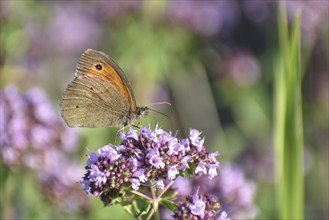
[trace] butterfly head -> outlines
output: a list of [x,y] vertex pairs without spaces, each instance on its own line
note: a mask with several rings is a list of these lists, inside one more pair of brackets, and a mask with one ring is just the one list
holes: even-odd
[[149,108],[145,106],[141,107],[136,107],[136,111],[135,113],[137,118],[135,119],[139,119],[144,117],[147,116]]
[[127,115],[122,118],[120,124],[125,127],[131,125],[136,121],[144,117],[148,114],[148,107],[139,107],[137,106],[135,111],[134,111]]

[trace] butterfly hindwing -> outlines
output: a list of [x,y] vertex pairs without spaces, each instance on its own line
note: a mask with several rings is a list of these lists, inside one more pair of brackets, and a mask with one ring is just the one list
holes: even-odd
[[77,76],[67,87],[63,95],[63,98],[61,104],[63,117],[68,125],[72,127],[103,127],[120,125],[123,117],[129,114],[130,108],[129,103],[123,100],[125,98],[120,95],[118,90],[110,83],[96,76]]

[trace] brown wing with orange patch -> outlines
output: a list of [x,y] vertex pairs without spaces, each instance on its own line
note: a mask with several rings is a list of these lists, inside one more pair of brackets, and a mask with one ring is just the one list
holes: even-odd
[[127,78],[122,70],[112,59],[102,52],[91,49],[87,49],[82,55],[76,69],[76,76],[86,75],[87,76],[96,76],[106,80],[115,87],[122,96],[127,99],[131,106],[131,111],[134,112],[136,111],[136,103],[134,95]]

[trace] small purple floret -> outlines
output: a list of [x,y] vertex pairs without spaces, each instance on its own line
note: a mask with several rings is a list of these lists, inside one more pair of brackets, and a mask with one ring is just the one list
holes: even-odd
[[193,202],[189,207],[190,210],[192,214],[200,216],[202,218],[204,217],[205,207],[206,204],[205,203],[202,199],[202,197],[199,197],[198,194],[198,189],[196,193],[196,194],[193,195]]

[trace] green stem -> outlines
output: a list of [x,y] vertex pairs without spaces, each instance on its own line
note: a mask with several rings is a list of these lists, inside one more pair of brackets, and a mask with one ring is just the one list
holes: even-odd
[[131,193],[137,195],[150,201],[151,202],[153,202],[153,199],[146,195],[137,191],[132,191],[134,190],[130,191]]
[[150,188],[152,195],[153,201],[157,199],[156,194],[153,187],[151,185]]
[[150,220],[152,217],[155,211],[155,210],[156,209],[152,208],[146,219],[146,220]]
[[[151,185],[150,188],[152,194],[152,198],[144,194],[137,191],[130,191],[131,193],[146,199],[147,200],[151,202],[153,207],[149,213],[146,219],[146,220],[150,220],[153,217],[153,215],[155,220],[160,220],[159,206],[159,202],[164,193],[171,187],[174,182],[175,181],[170,181],[166,186],[157,197],[155,190]],[[136,209],[136,208],[133,203],[134,208]]]
[[[135,198],[132,202],[132,205],[136,213],[138,213],[139,209],[138,211],[138,206],[136,201]],[[138,219],[136,220],[142,220],[142,217],[140,216],[136,218]]]
[[160,220],[159,205],[158,200],[155,200],[153,203],[154,215],[154,219],[156,220]]
[[153,214],[151,215],[154,215],[154,219],[156,220],[160,220],[159,210],[158,209],[159,205],[159,201],[155,191],[153,187],[151,185],[150,187],[153,199]]
[[157,200],[159,201],[164,193],[171,187],[174,182],[175,181],[173,181],[169,182],[169,183],[162,192],[158,195]]
[[163,194],[171,187],[174,182],[175,181],[171,181],[161,192],[157,197],[156,193],[151,185],[150,187],[153,199],[153,208],[149,215],[147,219],[150,219],[154,214],[154,219],[156,220],[160,220],[159,205],[159,201],[160,201]]

